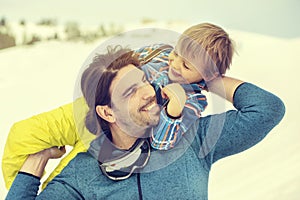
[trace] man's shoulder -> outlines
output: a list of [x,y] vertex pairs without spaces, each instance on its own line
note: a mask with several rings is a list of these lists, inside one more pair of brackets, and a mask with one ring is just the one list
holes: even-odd
[[98,163],[97,159],[92,156],[89,152],[80,152],[70,161],[68,165],[64,168],[63,173],[77,173],[79,172],[88,170],[89,171],[93,168],[98,168]]
[[75,161],[76,165],[82,165],[82,164],[86,165],[87,163],[91,164],[89,163],[95,163],[97,164],[98,162],[96,158],[92,156],[89,152],[81,152],[77,154],[73,160]]
[[57,179],[66,179],[66,182],[76,182],[80,185],[83,182],[87,183],[94,179],[95,177],[99,175],[100,171],[100,170],[97,159],[93,157],[90,153],[86,152],[81,152],[76,155],[63,170],[56,178]]

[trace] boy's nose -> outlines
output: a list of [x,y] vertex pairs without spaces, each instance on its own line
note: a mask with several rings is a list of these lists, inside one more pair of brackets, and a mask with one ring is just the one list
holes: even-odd
[[178,65],[174,62],[173,61],[170,65],[170,67],[171,67],[176,70],[178,71],[179,69]]

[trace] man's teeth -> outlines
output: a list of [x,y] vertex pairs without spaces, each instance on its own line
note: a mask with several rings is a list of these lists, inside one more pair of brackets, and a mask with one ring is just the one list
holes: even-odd
[[143,109],[143,110],[148,111],[152,109],[156,104],[154,102],[152,103],[148,106]]

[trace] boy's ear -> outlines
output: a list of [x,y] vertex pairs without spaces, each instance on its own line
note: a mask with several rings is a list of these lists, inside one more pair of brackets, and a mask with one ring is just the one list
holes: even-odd
[[103,119],[110,123],[114,123],[115,121],[115,119],[114,114],[112,110],[109,106],[105,105],[104,106],[100,105],[97,105],[96,108],[96,112],[98,115],[99,116]]

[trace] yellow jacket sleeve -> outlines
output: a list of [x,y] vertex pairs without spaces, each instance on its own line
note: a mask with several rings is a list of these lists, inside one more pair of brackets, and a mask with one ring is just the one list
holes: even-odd
[[[11,128],[5,145],[2,163],[2,169],[6,187],[9,189],[13,181],[28,155],[32,154],[53,146],[63,146],[65,145],[76,146],[61,162],[48,179],[48,181],[58,174],[77,153],[86,150],[86,148],[80,140],[77,127],[75,123],[73,109],[73,102],[48,112],[42,113],[25,120],[15,123]],[[87,110],[86,105],[82,105],[83,109]]]

